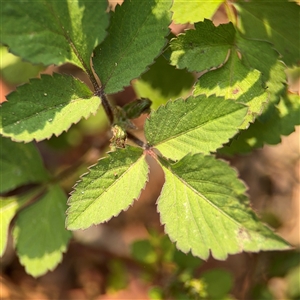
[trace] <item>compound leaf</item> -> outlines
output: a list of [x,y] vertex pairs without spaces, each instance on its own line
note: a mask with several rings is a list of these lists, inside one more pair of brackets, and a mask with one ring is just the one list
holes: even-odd
[[242,123],[247,112],[247,107],[242,104],[219,97],[212,96],[208,98],[203,95],[195,97],[190,97],[185,100],[180,99],[175,101],[170,101],[165,106],[161,106],[157,111],[153,111],[145,124],[145,135],[148,143],[158,149],[164,156],[176,160],[181,158],[189,152],[194,153],[202,152],[207,153],[214,151],[225,143],[237,132],[238,128]]
[[0,137],[0,172],[1,176],[0,183],[0,193],[3,193],[13,189],[21,185],[32,183],[37,183],[42,182],[48,179],[48,176],[40,156],[37,150],[33,144],[28,144],[18,143],[14,142],[7,138]]
[[180,34],[177,38],[171,40],[170,47],[172,52],[170,58],[171,64],[179,68],[186,68],[190,71],[195,71],[200,72],[209,69],[213,67],[217,67],[225,62],[229,49],[234,45],[235,37],[235,30],[232,23],[224,24],[215,27],[211,20],[204,20],[204,22],[195,23],[195,30],[187,30],[184,34]]
[[139,196],[147,181],[148,167],[142,149],[130,146],[123,149],[117,148],[117,150],[108,154],[108,156],[102,159],[95,165],[90,168],[90,173],[86,174],[76,186],[68,202],[69,206],[67,213],[67,227],[69,230],[84,229],[89,227],[94,224],[98,224],[106,221],[119,214],[122,210],[126,210]]
[[289,66],[300,63],[300,57],[299,44],[300,40],[299,36],[300,28],[299,16],[300,10],[300,6],[295,3],[284,0],[275,1],[271,3],[269,0],[254,0],[252,1],[239,1],[234,3],[234,4],[238,11],[239,20],[238,23],[239,28],[246,37],[261,40],[270,41],[280,53],[283,57],[283,61]]
[[45,65],[55,64],[57,65],[69,62],[74,64],[86,70],[90,70],[90,58],[93,50],[104,38],[106,34],[104,29],[108,26],[107,1],[71,0],[66,0],[54,1],[56,0],[31,1],[25,2],[20,0],[12,1],[1,1],[1,18],[2,24],[0,30],[0,42],[9,46],[10,51],[26,60],[36,64],[41,62]]
[[133,82],[133,86],[136,92],[139,97],[149,98],[152,102],[151,109],[157,109],[161,104],[165,104],[168,100],[172,99],[176,99],[180,97],[185,96],[191,89],[194,82],[194,76],[190,73],[185,70],[178,69],[173,66],[169,65],[166,59],[161,55],[143,76],[142,74],[141,78]]
[[206,18],[206,19],[210,19],[214,14],[220,5],[225,0],[213,0],[215,1],[207,0],[184,0],[186,1],[178,0],[174,0],[173,5],[171,9],[174,13],[172,18],[175,23],[185,24],[186,23],[193,23],[201,21]]
[[192,254],[206,260],[210,252],[214,258],[223,260],[230,254],[234,254],[243,251],[257,252],[261,250],[278,250],[289,249],[289,244],[275,234],[268,228],[264,226],[250,209],[245,194],[245,185],[238,180],[236,172],[224,162],[217,160],[213,157],[200,154],[191,155],[189,154],[173,165],[165,161],[161,161],[165,177],[165,182],[158,203],[158,210],[160,214],[161,221],[165,226],[165,231],[176,244],[178,249],[186,253],[191,250]]
[[3,255],[6,249],[8,237],[9,227],[10,224],[17,212],[23,205],[24,204],[32,199],[37,196],[40,192],[40,190],[35,190],[37,191],[31,192],[21,196],[1,197],[0,198],[0,218],[1,222],[0,233],[0,256],[4,256]]
[[218,69],[209,72],[200,77],[198,81],[195,85],[194,95],[205,94],[208,96],[214,94],[225,97],[227,99],[233,99],[239,102],[247,104],[249,108],[248,114],[240,128],[243,129],[249,126],[249,122],[253,122],[256,116],[262,112],[264,106],[268,99],[268,96],[262,82],[261,73],[255,69],[251,70],[244,66],[238,57],[236,53],[232,53],[225,65]]
[[90,89],[80,81],[70,76],[54,74],[54,76],[42,75],[40,79],[32,79],[29,84],[21,86],[7,97],[8,101],[3,103],[0,108],[0,133],[6,137],[10,137],[14,140],[28,142],[34,139],[38,141],[49,138],[54,134],[57,136],[68,129],[72,124],[77,122],[83,117],[87,118],[91,113],[95,114],[100,104],[99,97],[94,96]]
[[[238,153],[246,153],[252,151],[253,149],[263,147],[264,144],[274,145],[280,143],[282,135],[286,136],[290,134],[295,130],[295,126],[300,125],[300,99],[299,95],[293,94],[283,96],[274,110],[270,108],[271,112],[266,111],[265,113],[269,115],[266,121],[262,122],[259,117],[253,124],[250,125],[248,129],[240,132],[230,143],[219,150],[220,153],[228,155],[232,155]],[[263,115],[261,116],[265,119]]]
[[13,231],[13,236],[17,254],[22,265],[24,266],[27,273],[35,277],[45,274],[48,270],[53,270],[62,259],[62,254],[66,251],[68,242],[71,237],[71,233],[65,229],[65,223],[66,197],[64,192],[59,186],[55,185],[50,187],[45,195],[43,195],[39,201],[19,212]]
[[141,73],[145,72],[148,65],[150,65],[166,43],[165,37],[169,32],[169,26],[171,19],[169,10],[172,2],[171,0],[150,0],[146,1],[134,0],[125,0],[121,6],[117,5],[114,14],[112,12],[111,23],[108,29],[109,34],[105,41],[95,49],[93,58],[94,68],[100,79],[104,87],[107,94],[115,93],[123,89],[123,87],[128,86],[131,80],[138,77]]

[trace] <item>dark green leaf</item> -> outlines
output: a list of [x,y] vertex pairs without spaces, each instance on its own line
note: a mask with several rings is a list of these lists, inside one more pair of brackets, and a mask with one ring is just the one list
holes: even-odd
[[15,188],[22,185],[30,183],[37,183],[42,182],[48,179],[48,176],[40,156],[37,150],[33,144],[28,144],[18,143],[14,142],[7,138],[0,137],[0,178],[0,193],[6,192]]
[[262,79],[267,89],[269,103],[272,105],[278,103],[280,98],[280,94],[284,91],[286,82],[285,66],[282,62],[278,60],[279,54],[273,49],[271,44],[263,41],[258,41],[246,39],[238,35],[237,40],[237,49],[241,52],[242,56],[242,60],[243,64],[251,69],[256,69],[262,73]]
[[131,80],[138,77],[142,73],[146,71],[147,66],[153,63],[154,58],[158,55],[166,43],[165,37],[169,32],[169,26],[171,19],[169,10],[172,2],[171,0],[149,0],[145,1],[135,0],[125,0],[122,5],[116,7],[115,13],[112,13],[111,23],[108,29],[109,34],[105,41],[95,49],[93,60],[95,70],[105,88],[105,92],[109,94],[121,91],[124,87],[129,85]]
[[246,37],[261,40],[270,41],[280,53],[283,57],[284,62],[288,65],[300,64],[300,52],[299,50],[300,38],[299,34],[300,30],[300,24],[299,20],[300,6],[293,2],[285,0],[270,1],[268,0],[239,1],[234,4],[238,11],[239,20],[238,25],[240,29],[246,36]]
[[133,86],[136,92],[139,97],[145,97],[151,99],[153,103],[151,107],[154,109],[158,108],[161,104],[165,104],[168,100],[172,99],[173,100],[187,95],[191,88],[195,80],[193,75],[185,70],[178,69],[173,66],[169,65],[165,58],[161,56],[157,58],[154,64],[150,66],[149,70],[144,74],[137,81],[133,82]]
[[16,247],[16,251],[22,265],[24,266],[27,273],[35,277],[43,275],[48,271],[54,269],[62,259],[62,254],[66,251],[68,242],[71,237],[71,233],[65,229],[65,214],[67,197],[59,186],[51,186],[48,191],[39,201],[23,210],[19,213],[13,231],[14,242]]
[[269,116],[265,122],[261,122],[259,118],[246,130],[239,132],[241,133],[230,142],[231,143],[218,151],[223,154],[232,155],[238,153],[246,153],[252,151],[253,149],[261,147],[265,144],[275,145],[281,142],[281,136],[284,135],[286,136],[290,134],[295,130],[295,126],[300,124],[300,96],[291,94],[282,98],[277,107],[270,112],[266,112]]
[[5,136],[10,137],[14,140],[28,142],[34,139],[38,141],[49,138],[54,134],[57,136],[68,129],[72,124],[77,122],[83,117],[87,118],[91,113],[95,114],[100,104],[100,98],[95,96],[87,86],[80,81],[70,76],[55,74],[52,76],[42,74],[41,79],[32,79],[29,84],[21,86],[7,97],[8,101],[3,103],[0,107],[0,133]]
[[0,218],[1,222],[0,233],[0,256],[4,256],[3,255],[6,249],[9,230],[9,227],[12,220],[15,216],[17,212],[24,204],[32,199],[40,193],[40,189],[38,189],[33,192],[26,193],[21,196],[1,197],[0,198]]
[[199,72],[210,69],[214,67],[217,67],[224,63],[228,54],[229,49],[233,48],[235,37],[235,30],[232,24],[223,24],[215,27],[211,20],[204,20],[204,22],[195,23],[195,30],[187,30],[184,34],[180,34],[177,38],[171,40],[170,45],[172,51],[170,59],[171,63],[179,68],[186,68],[190,71],[195,71]]
[[0,42],[8,45],[11,52],[33,63],[42,63],[46,65],[54,64],[58,65],[68,62],[75,64],[86,70],[90,70],[90,59],[93,49],[105,38],[105,30],[108,24],[107,1],[71,0],[46,0],[40,1],[36,0],[30,1],[14,0],[16,1],[5,0],[1,2],[1,15]]

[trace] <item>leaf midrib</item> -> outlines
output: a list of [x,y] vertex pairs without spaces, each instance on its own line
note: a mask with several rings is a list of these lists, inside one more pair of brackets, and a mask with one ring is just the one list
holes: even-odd
[[[232,114],[227,114],[225,115],[219,116],[219,117],[212,120],[209,120],[201,124],[186,131],[178,133],[178,134],[165,139],[157,143],[152,145],[153,147],[166,143],[171,140],[176,139],[183,135],[186,135],[191,132],[197,130],[202,129],[200,128],[208,124],[223,118],[228,116]],[[236,110],[233,112],[231,113],[235,113],[238,111]],[[244,109],[244,107],[241,107],[241,109]],[[238,130],[238,128],[235,129]]]

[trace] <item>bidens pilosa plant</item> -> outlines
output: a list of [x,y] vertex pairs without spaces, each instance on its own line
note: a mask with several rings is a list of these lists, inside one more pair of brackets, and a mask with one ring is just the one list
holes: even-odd
[[[72,230],[82,229],[107,221],[132,205],[145,187],[150,172],[146,157],[151,156],[163,170],[166,179],[156,205],[166,232],[179,250],[207,260],[209,255],[224,261],[228,255],[245,251],[278,250],[289,249],[290,245],[261,222],[250,208],[244,183],[239,180],[237,172],[225,162],[217,158],[216,154],[229,155],[248,152],[265,144],[280,143],[280,136],[290,134],[299,122],[299,97],[287,91],[285,68],[299,65],[299,7],[297,3],[284,0],[273,2],[263,0],[243,1],[216,1],[126,0],[111,11],[106,1],[71,0],[15,1],[3,0],[1,4],[1,42],[12,53],[33,64],[56,65],[71,63],[81,68],[89,77],[93,90],[76,78],[64,74],[43,75],[19,87],[9,95],[0,108],[1,152],[1,255],[5,251],[10,223],[14,217],[13,237],[17,255],[29,274],[37,276],[55,268],[60,261],[70,239]],[[68,201],[56,177],[46,171],[33,142],[38,142],[61,134],[81,119],[96,113],[101,106],[104,110],[111,125],[111,150],[84,174],[74,188]],[[139,99],[121,108],[115,105],[108,96],[123,90],[134,79],[133,84]],[[149,113],[144,127],[145,141],[137,138],[132,120],[145,113]],[[221,4],[225,8],[229,21],[216,27],[210,20]],[[191,28],[176,36],[171,36],[169,27],[172,22],[194,24]],[[9,192],[28,184],[34,184],[30,190],[21,194]],[[161,78],[172,78],[171,84]]]

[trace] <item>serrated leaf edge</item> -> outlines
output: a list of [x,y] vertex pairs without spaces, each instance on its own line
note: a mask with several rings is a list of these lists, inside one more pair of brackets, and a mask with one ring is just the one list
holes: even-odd
[[[183,101],[183,102],[188,100],[191,97],[195,98],[201,96],[203,96],[207,98],[208,100],[210,97],[214,97],[222,99],[220,100],[232,101],[241,105],[248,108],[248,109],[245,115],[245,118],[249,110],[249,106],[248,106],[244,103],[236,101],[233,99],[227,99],[222,96],[217,96],[214,94],[208,96],[205,94],[199,94],[195,95],[192,95],[186,98],[187,99],[179,98],[174,100],[170,100],[166,103],[159,106],[156,110],[152,110],[150,114],[147,116],[145,124],[150,122],[151,116],[153,112],[154,114],[160,110],[167,109],[168,106],[175,102]],[[233,135],[221,144],[220,147],[216,148],[214,151],[210,151],[210,153],[216,153],[218,149],[222,148],[222,147],[230,141],[241,129],[238,126],[234,135]],[[160,154],[164,157],[168,159],[172,159],[173,158],[164,156],[164,154],[160,152]],[[155,144],[157,145],[150,145],[151,147],[156,149],[157,150],[155,147],[160,144]],[[204,154],[202,152],[198,152],[200,153]],[[184,156],[180,158],[181,160]],[[197,153],[194,153],[194,155],[197,154]]]
[[[102,101],[100,97],[99,99],[99,105],[95,112],[90,112],[86,117],[82,116],[76,121],[70,123],[69,127],[63,130],[58,134],[52,133],[48,136],[44,138],[38,139],[33,137],[33,138],[28,140],[20,139],[16,138],[10,134],[9,135],[5,134],[3,134],[3,130],[1,127],[0,134],[4,137],[10,138],[12,141],[16,142],[20,142],[29,143],[33,141],[38,142],[45,140],[50,140],[53,136],[57,137],[66,132],[74,125],[78,123],[83,119],[87,120],[91,115],[96,115],[102,103]],[[54,74],[65,76],[65,74],[54,73],[53,72],[54,76],[47,74],[41,74],[41,78],[31,78],[27,84],[31,84],[32,81],[36,81],[40,80],[41,81],[43,76],[44,77],[48,76],[52,77],[57,76]],[[77,78],[72,75],[66,75],[71,77],[75,80],[84,84],[86,84],[78,78]],[[6,95],[7,96],[13,93],[19,93],[18,88],[17,89],[13,91]],[[3,104],[10,101],[6,101],[1,104],[0,105],[0,109]],[[91,97],[95,97],[94,95]],[[85,99],[88,100],[90,99]]]
[[[214,157],[216,160],[224,163],[232,169],[235,175],[237,180],[244,186],[244,191],[239,194],[242,195],[246,197],[244,201],[243,200],[243,205],[245,205],[245,209],[255,214],[256,217],[259,222],[270,230],[275,233],[274,229],[271,228],[266,224],[261,221],[258,215],[252,207],[251,204],[249,194],[248,195],[249,188],[245,182],[238,177],[238,171],[236,167],[232,166],[231,166],[229,162],[223,159],[216,159],[215,155],[204,155],[204,157]],[[164,225],[164,231],[169,237],[172,243],[174,243],[177,249],[187,254],[187,253],[191,252],[192,256],[199,257],[204,260],[207,261],[209,257],[212,253],[211,248],[208,249],[210,254],[206,257],[202,257],[194,254],[193,250],[190,246],[187,251],[183,251],[182,249],[178,248],[178,242],[174,238],[169,235],[168,230],[168,226],[167,224],[162,222],[161,215],[160,218],[160,222],[163,227]],[[160,216],[160,213],[158,209],[158,203],[160,200],[162,191],[163,191],[165,185],[165,181],[162,187],[161,192],[155,204],[156,204],[157,208],[157,212]],[[240,248],[237,252],[231,253],[227,253],[227,256],[223,259],[221,260],[226,260],[228,256],[228,255],[237,254],[246,251],[242,248]],[[232,220],[242,228],[244,228],[244,226],[240,226],[241,224],[236,221],[226,214],[226,216]],[[257,253],[261,251],[262,250],[253,251],[252,249],[251,253]],[[202,153],[196,153],[194,154],[186,154],[189,155],[194,156]],[[188,187],[193,190],[195,190],[189,185],[188,183]],[[178,177],[170,171],[177,179]],[[161,165],[161,163],[157,160],[159,165]],[[245,228],[247,229],[246,230],[252,231],[253,230]],[[163,171],[164,175],[164,179],[165,178],[165,174]],[[286,249],[289,249],[288,245]],[[237,200],[240,202],[239,198]],[[168,169],[170,168],[165,167]]]
[[[97,160],[97,162],[92,165],[88,167],[88,171],[85,173],[81,175],[79,179],[73,187],[71,192],[69,193],[69,197],[67,201],[67,206],[71,206],[70,200],[72,195],[72,194],[76,192],[76,187],[79,183],[83,181],[83,177],[90,173],[92,168],[98,164],[98,163],[104,159],[108,158],[111,154],[115,152],[116,151],[108,151],[110,152],[106,152],[107,156],[101,158]],[[149,178],[150,168],[149,164],[147,163],[148,168],[146,181],[143,187],[140,191],[138,196],[132,200],[131,204],[130,204],[125,208],[120,211],[114,215],[113,215],[108,219],[101,223],[92,223],[89,227],[93,225],[96,225],[108,222],[109,221],[114,217],[118,216],[121,212],[126,211],[132,206],[133,206],[134,202],[138,200],[145,189],[148,182],[149,182]],[[79,228],[73,229],[68,229],[67,222],[67,220],[69,213],[70,208],[68,208],[66,212],[67,217],[65,225],[68,230],[75,230],[86,229],[86,227]],[[132,166],[136,164],[140,159],[145,159],[146,156],[144,152]],[[127,173],[130,168],[128,168],[123,174]],[[112,184],[114,185],[117,181],[116,181]],[[117,148],[119,149],[123,150],[121,148]]]

